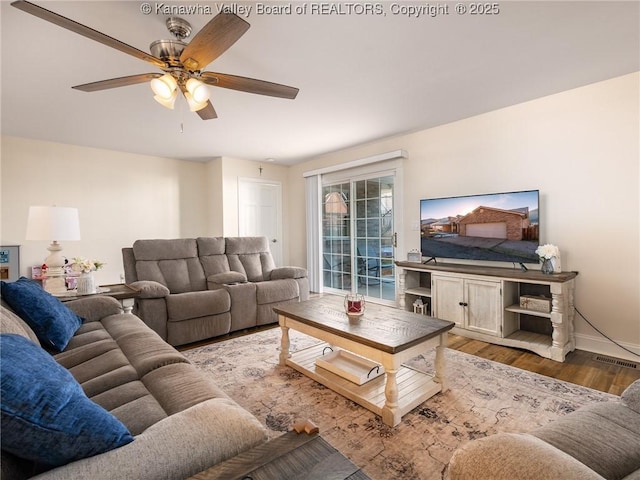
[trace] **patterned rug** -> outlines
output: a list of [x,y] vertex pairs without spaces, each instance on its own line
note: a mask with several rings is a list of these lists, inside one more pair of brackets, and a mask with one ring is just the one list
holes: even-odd
[[[318,425],[323,438],[359,466],[374,480],[399,479],[415,479],[426,480],[446,478],[446,470],[450,457],[457,448],[468,441],[501,432],[526,432],[591,402],[607,401],[617,397],[448,349],[445,354],[448,391],[434,396],[403,417],[402,422],[393,428],[384,425],[378,416],[288,367],[278,366],[280,328],[268,330],[183,352],[190,361],[209,374],[224,391],[263,422],[272,438],[290,430],[294,421],[308,418]],[[406,363],[412,367],[429,372],[433,371],[433,352],[427,352]],[[291,349],[296,350],[317,344],[318,340],[290,330]]]

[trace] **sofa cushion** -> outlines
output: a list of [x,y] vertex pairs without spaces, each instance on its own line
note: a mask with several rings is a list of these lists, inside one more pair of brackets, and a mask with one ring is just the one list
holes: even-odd
[[514,433],[499,433],[465,443],[453,453],[448,468],[448,478],[458,480],[473,480],[477,479],[498,480],[602,480],[605,479],[569,455],[539,439],[528,434]]
[[226,237],[226,252],[231,270],[237,271],[245,274],[248,280],[254,282],[269,280],[271,272],[275,267],[274,261],[269,248],[269,244],[266,237]]
[[175,349],[164,341],[153,331],[144,324],[139,318],[132,315],[123,314],[103,318],[102,323],[106,330],[117,343],[123,354],[141,378],[149,372],[162,366],[174,363],[188,363],[187,359]]
[[256,297],[258,306],[259,305],[269,304],[279,302],[283,302],[299,298],[299,287],[297,282],[292,279],[285,279],[283,280],[275,280],[256,283],[257,293]]
[[53,358],[40,347],[22,336],[13,334],[2,334],[0,338],[2,417],[2,448],[20,457],[42,464],[57,466],[79,459],[105,452],[133,441],[131,434],[114,416],[88,398],[70,373],[55,362]]
[[195,239],[148,239],[146,240],[139,240],[135,241],[132,248],[137,261],[144,261],[149,260],[153,261],[173,259],[197,257],[198,253]]
[[205,374],[195,368],[191,363],[167,365],[148,373],[142,380],[145,386],[169,416],[207,400],[215,398],[229,398],[217,385],[205,379]]
[[230,296],[226,290],[219,289],[199,292],[189,292],[181,294],[174,294],[166,298],[168,317],[168,321],[181,321],[224,313],[229,311],[231,307]]
[[620,402],[606,402],[588,405],[530,433],[573,457],[607,479],[621,479],[640,468],[640,415],[625,406]]
[[[229,272],[230,268],[228,260],[225,254],[225,241],[224,237],[201,237],[196,239],[198,247],[199,256],[205,272],[205,276],[209,277],[212,275]],[[226,283],[224,282],[215,282],[218,283]]]
[[220,255],[225,254],[226,243],[224,237],[200,237],[196,239],[199,257],[207,256]]
[[41,288],[39,284],[22,276],[20,279],[14,282],[0,282],[0,288],[2,297],[11,307],[32,329],[43,346],[52,348],[58,351],[63,350],[73,335],[83,322],[82,318],[77,315],[55,297]]
[[182,293],[190,291],[200,291],[206,289],[206,281],[203,268],[198,257],[197,243],[195,239],[160,239],[156,240],[138,240],[132,245],[136,261],[135,266],[137,281],[155,281],[167,287],[171,293]]
[[144,280],[157,282],[167,287],[171,293],[182,293],[190,291],[197,291],[206,289],[206,281],[203,269],[198,258],[187,258],[183,259],[176,259],[152,261],[136,261],[136,267],[137,275],[140,281]]
[[17,315],[10,308],[3,300],[0,307],[0,333],[12,333],[21,335],[33,341],[34,343],[39,344],[37,337],[31,328]]
[[141,380],[146,373],[156,370],[162,370],[162,366],[180,363],[187,365],[186,360],[182,355],[163,341],[136,317],[130,314],[119,314],[103,318],[101,321],[83,325],[76,334],[65,351],[55,355],[56,361],[68,369],[81,385],[85,393],[90,399],[110,412],[124,424],[133,435],[137,435],[167,416],[167,413]]

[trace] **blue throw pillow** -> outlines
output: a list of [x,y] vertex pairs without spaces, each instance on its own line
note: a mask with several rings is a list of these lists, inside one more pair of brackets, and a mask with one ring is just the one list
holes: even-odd
[[133,438],[125,426],[109,412],[89,399],[71,373],[55,361],[47,352],[27,338],[14,334],[1,334],[0,339],[1,428],[2,449],[22,458],[51,467],[58,466],[107,451],[131,442]]
[[84,320],[74,313],[58,299],[46,291],[36,282],[21,276],[17,281],[9,283],[4,281],[0,282],[0,291],[3,298],[7,303],[32,329],[43,346],[50,347],[58,351],[62,351]]

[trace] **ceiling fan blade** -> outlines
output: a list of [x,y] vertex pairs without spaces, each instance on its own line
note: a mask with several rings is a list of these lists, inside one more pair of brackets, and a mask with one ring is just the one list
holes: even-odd
[[213,106],[209,100],[206,107],[196,112],[201,118],[202,120],[206,120],[213,119],[217,118],[217,114]]
[[91,92],[126,86],[152,81],[152,79],[161,77],[163,73],[147,73],[145,74],[141,74],[116,78],[100,81],[74,86],[71,88],[87,92]]
[[91,28],[29,2],[25,0],[19,0],[10,4],[21,10],[47,21],[79,34],[142,60],[150,63],[160,68],[165,67],[165,62],[158,58],[109,36]]
[[229,48],[250,28],[250,24],[236,15],[231,13],[220,13],[205,25],[196,35],[185,48],[180,57],[181,62],[189,71],[198,71],[203,69],[210,63],[221,55]]
[[289,99],[295,99],[299,91],[298,88],[288,86],[266,81],[254,79],[246,77],[210,72],[203,72],[200,78],[203,82],[209,85],[242,91],[257,94]]

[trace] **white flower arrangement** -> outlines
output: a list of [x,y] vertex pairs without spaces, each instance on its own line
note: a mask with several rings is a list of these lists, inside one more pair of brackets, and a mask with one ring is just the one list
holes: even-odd
[[559,256],[559,250],[557,246],[550,244],[546,244],[538,247],[534,252],[539,256],[541,260],[547,259],[549,260],[555,258]]
[[83,273],[89,273],[100,269],[104,267],[105,263],[97,260],[88,260],[82,257],[76,257],[72,259],[72,270]]

